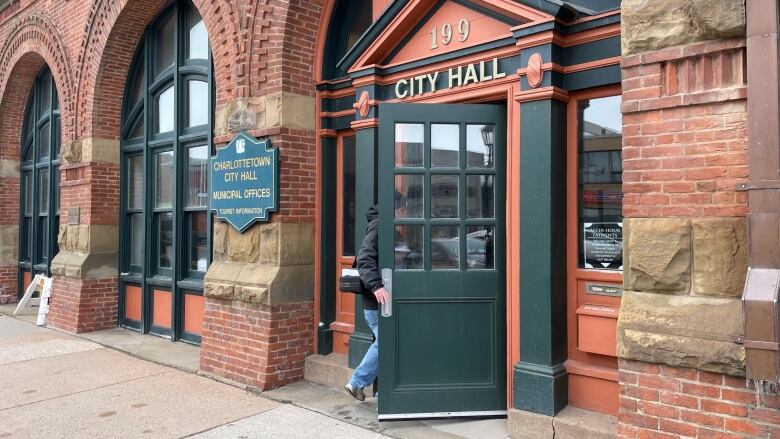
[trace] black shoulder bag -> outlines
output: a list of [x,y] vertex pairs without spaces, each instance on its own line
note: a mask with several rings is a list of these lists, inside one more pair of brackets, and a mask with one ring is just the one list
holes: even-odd
[[[363,291],[364,287],[359,275],[350,274],[344,275],[344,271],[347,269],[342,269],[342,275],[339,280],[339,291],[345,292],[359,294]],[[356,264],[357,258],[356,258],[352,265],[352,269],[356,269]]]

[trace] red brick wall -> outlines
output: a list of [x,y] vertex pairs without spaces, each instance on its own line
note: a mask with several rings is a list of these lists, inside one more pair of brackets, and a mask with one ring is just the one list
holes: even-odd
[[7,265],[5,266],[0,266],[0,305],[5,304],[17,302],[18,282],[18,270],[16,265]]
[[54,276],[47,323],[52,326],[69,332],[78,333],[97,331],[117,327],[118,305],[117,278],[95,279],[77,279],[61,276]]
[[205,372],[224,377],[262,389],[271,389],[303,379],[305,357],[313,353],[313,339],[312,302],[294,303],[269,307],[254,305],[238,301],[227,301],[207,298],[203,327],[200,369]]
[[694,44],[626,57],[623,61],[623,163],[624,217],[745,217],[747,210],[747,193],[734,191],[737,184],[747,180],[746,90],[744,64],[744,40],[735,40]]
[[761,404],[756,392],[746,387],[745,377],[737,377],[690,369],[625,360],[619,360],[620,406],[618,437],[627,439],[642,438],[675,439],[680,438],[703,438],[734,439],[746,437],[775,438],[780,437],[780,397],[773,395],[766,396]]

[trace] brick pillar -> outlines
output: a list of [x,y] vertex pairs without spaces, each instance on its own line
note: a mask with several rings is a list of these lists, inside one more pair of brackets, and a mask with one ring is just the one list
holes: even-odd
[[51,325],[67,331],[81,333],[111,328],[117,326],[118,308],[117,276],[119,239],[118,213],[119,209],[119,141],[89,138],[63,145],[61,181],[61,222],[58,240],[60,251],[52,261],[53,287],[48,321]]
[[20,188],[19,165],[18,160],[0,159],[0,205],[5,206],[0,213],[0,304],[14,303],[17,299],[18,285],[19,213],[20,201],[19,194]]

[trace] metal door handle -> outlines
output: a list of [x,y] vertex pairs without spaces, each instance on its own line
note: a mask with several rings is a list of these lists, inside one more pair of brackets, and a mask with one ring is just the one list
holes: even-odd
[[381,317],[392,317],[392,296],[393,298],[392,289],[392,270],[388,268],[384,268],[382,271],[382,279],[384,288],[388,293],[388,299],[386,303],[381,305]]

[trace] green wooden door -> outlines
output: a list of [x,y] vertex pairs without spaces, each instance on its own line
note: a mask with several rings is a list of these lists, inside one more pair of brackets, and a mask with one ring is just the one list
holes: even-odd
[[506,413],[505,202],[505,171],[506,115],[504,106],[487,105],[380,104],[379,181],[380,231],[379,235],[380,267],[392,269],[392,316],[380,318],[380,338],[379,417],[383,420],[433,417],[502,415]]

